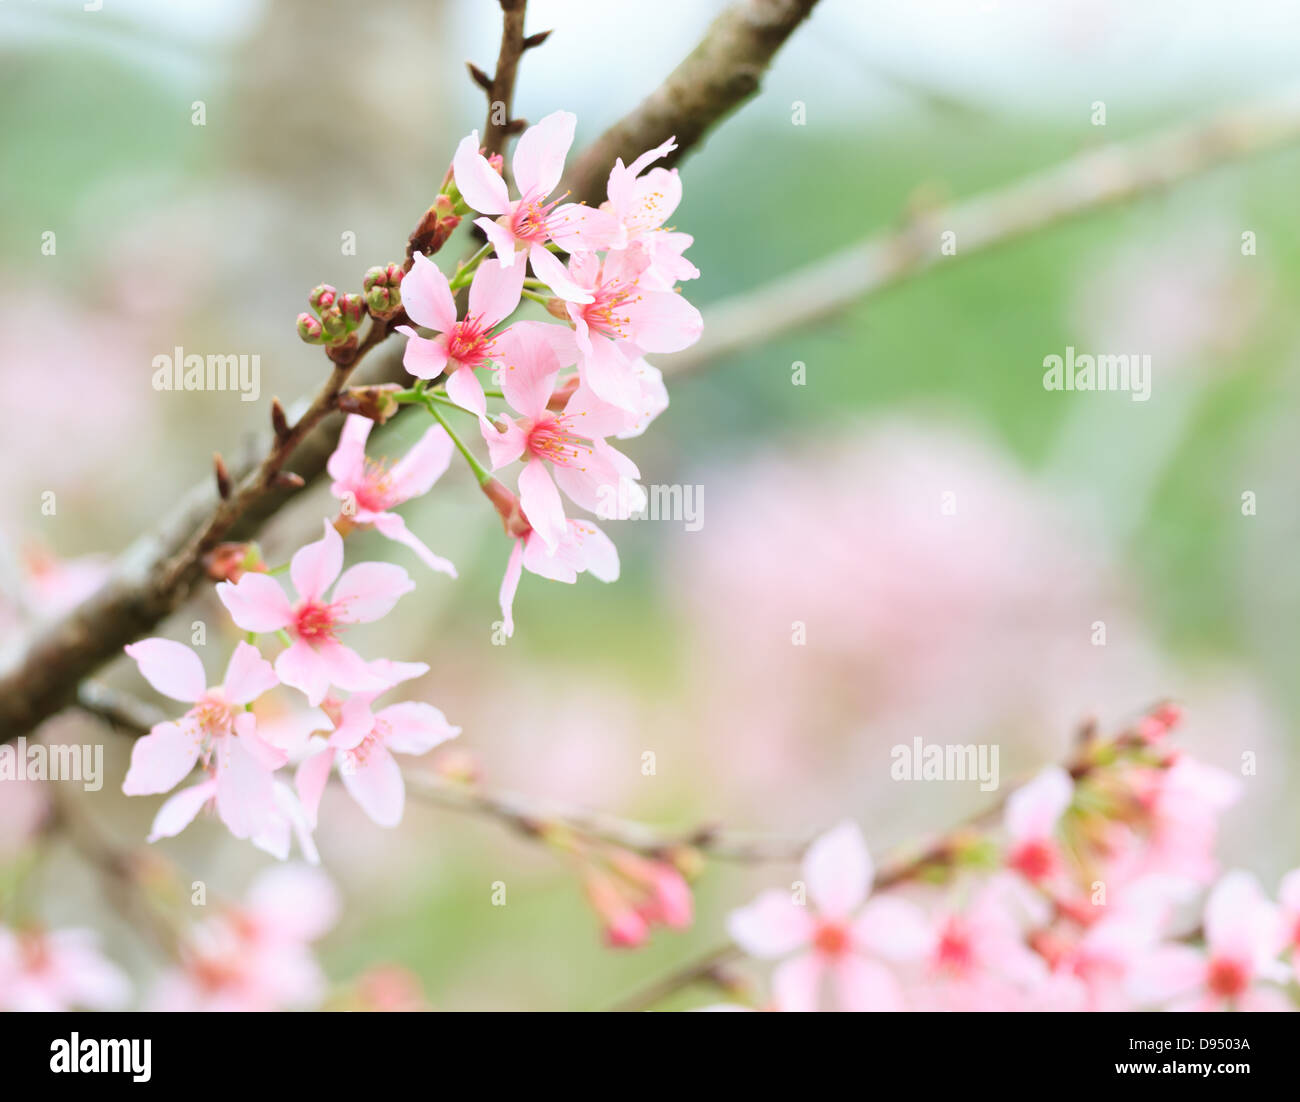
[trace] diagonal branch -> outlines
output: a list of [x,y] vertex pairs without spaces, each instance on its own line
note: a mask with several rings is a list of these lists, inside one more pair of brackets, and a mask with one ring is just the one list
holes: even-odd
[[675,136],[678,149],[662,163],[672,165],[713,128],[758,91],[763,76],[777,51],[809,15],[818,0],[739,0],[720,14],[699,44],[634,111],[609,129],[587,148],[565,177],[573,199],[595,204],[603,200],[606,178],[617,157],[629,163],[642,153]]
[[[1042,172],[968,200],[922,214],[901,227],[875,235],[748,292],[744,292],[706,309],[703,336],[697,344],[675,355],[666,369],[677,376],[701,369],[719,359],[821,321],[931,269],[1102,209],[1160,192],[1220,164],[1300,143],[1300,87],[1143,139],[1108,146],[1076,156]],[[955,235],[955,254],[943,255],[939,236],[948,230]]]

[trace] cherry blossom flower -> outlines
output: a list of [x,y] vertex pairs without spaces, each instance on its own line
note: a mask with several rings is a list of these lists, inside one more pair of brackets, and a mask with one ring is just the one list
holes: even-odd
[[479,423],[495,470],[522,457],[526,461],[519,477],[520,503],[528,522],[553,553],[566,535],[566,519],[558,487],[582,508],[624,517],[645,507],[645,493],[635,482],[640,473],[633,462],[603,439],[627,424],[624,415],[604,404],[582,386],[575,390],[560,413],[548,408],[560,368],[558,358],[548,342],[532,339],[534,323],[521,323],[511,329],[500,373],[505,400],[521,415],[515,419],[503,414],[495,423],[483,418]]
[[697,342],[703,328],[700,312],[679,293],[643,283],[642,278],[651,265],[651,259],[640,246],[606,254],[603,259],[591,253],[575,253],[570,259],[568,269],[572,285],[580,292],[556,290],[574,327],[582,377],[597,397],[631,413],[638,410],[641,392],[635,364],[643,353],[672,353]]
[[1173,1010],[1271,1010],[1294,1009],[1280,990],[1260,982],[1285,983],[1290,971],[1277,958],[1284,939],[1279,908],[1266,898],[1252,874],[1236,870],[1221,878],[1211,892],[1204,908],[1204,950],[1170,943],[1148,952],[1134,968],[1130,984],[1133,996],[1140,1004],[1162,1004]]
[[260,1012],[314,1007],[325,997],[326,980],[309,947],[334,925],[339,911],[339,898],[330,880],[318,871],[291,864],[261,873],[250,886],[243,905],[228,907],[199,926],[183,946],[183,965],[162,977],[151,997],[151,1010],[171,1012],[229,1011]]
[[830,978],[841,1010],[900,1010],[903,1006],[903,989],[893,974],[878,958],[894,961],[914,960],[924,953],[930,940],[924,916],[909,902],[887,896],[866,902],[874,874],[873,864],[858,826],[847,821],[818,838],[806,852],[801,870],[812,909],[779,890],[763,892],[752,904],[732,913],[727,925],[731,936],[745,951],[759,958],[777,958],[802,949],[801,953],[777,966],[771,983],[776,1003],[788,1012],[818,1009],[823,979]]
[[404,701],[373,711],[372,706],[379,693],[359,693],[340,703],[327,702],[327,710],[334,710],[339,718],[329,739],[312,739],[316,751],[302,761],[296,773],[297,791],[313,825],[316,821],[321,798],[336,761],[345,788],[361,808],[378,826],[395,827],[400,823],[404,812],[405,788],[402,772],[392,754],[422,755],[461,733],[461,728],[449,724],[441,710],[424,702]]
[[109,1010],[124,1007],[130,996],[130,985],[124,973],[101,954],[96,935],[89,930],[70,929],[48,932],[37,930],[11,930],[0,926],[0,1010],[20,1012],[55,1012],[75,1009]]
[[616,581],[621,570],[616,547],[606,534],[593,524],[584,520],[568,519],[554,552],[550,550],[536,531],[532,528],[514,542],[499,592],[499,602],[503,618],[503,631],[508,638],[514,634],[513,603],[524,568],[541,577],[570,584],[575,583],[579,574],[588,572],[605,583]]
[[479,152],[479,135],[477,129],[459,143],[452,163],[456,185],[468,205],[485,216],[476,220],[504,265],[514,266],[517,252],[526,251],[536,276],[558,293],[582,295],[582,291],[569,282],[563,265],[545,248],[549,242],[570,253],[608,247],[620,233],[614,215],[576,204],[561,204],[561,199],[547,201],[561,178],[566,157],[574,137],[576,115],[558,110],[524,131],[515,147],[511,168],[522,198],[512,202],[504,179]]
[[1062,870],[1062,860],[1059,846],[1054,837],[1055,830],[1073,797],[1073,782],[1067,772],[1058,766],[1050,766],[1009,797],[1004,817],[1004,825],[1008,838],[1007,864],[1032,882],[1039,883],[1054,878]]
[[459,405],[481,416],[485,411],[485,396],[474,370],[489,363],[501,323],[512,314],[519,302],[525,273],[522,265],[508,265],[495,259],[482,262],[473,276],[465,319],[458,319],[454,295],[444,274],[424,255],[416,252],[411,271],[402,282],[402,300],[407,314],[417,323],[438,332],[433,339],[421,337],[411,326],[401,325],[396,328],[409,337],[403,361],[408,372],[422,379],[433,379],[446,372],[447,395]]
[[[288,631],[292,643],[276,657],[275,672],[282,682],[304,692],[312,706],[320,704],[331,684],[348,691],[378,691],[386,687],[381,677],[352,649],[339,642],[338,631],[347,625],[377,621],[390,611],[402,595],[415,587],[405,570],[394,564],[371,562],[354,565],[341,575],[344,542],[329,520],[325,520],[323,539],[300,548],[291,559],[290,575],[298,595],[297,604],[291,603],[279,583],[267,575],[249,573],[236,583],[220,582],[216,592],[238,626],[252,632]],[[332,595],[327,601],[325,593],[333,585]]]
[[411,548],[429,568],[457,577],[454,565],[432,551],[407,528],[402,517],[391,511],[395,506],[427,493],[449,465],[455,447],[444,429],[438,425],[432,426],[399,462],[391,466],[366,458],[365,445],[374,422],[358,415],[350,415],[346,421],[335,450],[328,461],[327,470],[332,479],[331,493],[345,503],[344,516],[351,523],[360,526],[372,526],[387,538]]
[[683,188],[677,171],[658,167],[645,171],[651,164],[677,149],[675,139],[671,138],[659,146],[643,154],[625,167],[620,157],[609,174],[607,190],[608,198],[601,208],[616,217],[620,232],[610,247],[614,249],[624,249],[634,244],[642,248],[650,259],[650,266],[642,277],[646,285],[668,290],[680,281],[698,277],[699,270],[681,254],[694,242],[690,235],[665,229],[664,224],[680,203]]
[[126,795],[148,795],[170,791],[201,763],[210,778],[170,799],[158,813],[149,841],[179,833],[208,801],[214,799],[219,816],[234,836],[246,839],[264,829],[277,812],[270,774],[286,761],[285,755],[257,736],[255,715],[243,707],[279,683],[273,668],[252,645],[241,641],[233,651],[222,686],[208,689],[201,659],[187,645],[157,637],[126,646],[126,653],[137,662],[142,675],[159,693],[194,706],[177,721],[159,724],[133,745],[131,764],[122,787]]
[[1300,868],[1288,873],[1282,880],[1279,891],[1280,915],[1283,928],[1284,944],[1290,949],[1292,966],[1299,981],[1300,979]]

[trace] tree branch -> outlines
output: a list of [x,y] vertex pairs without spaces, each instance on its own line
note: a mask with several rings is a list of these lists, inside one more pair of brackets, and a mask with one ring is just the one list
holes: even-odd
[[[821,321],[929,270],[1096,211],[1161,191],[1224,162],[1285,147],[1300,141],[1300,88],[1216,114],[1208,119],[1131,142],[1112,145],[1074,157],[1050,169],[971,199],[919,215],[902,227],[874,235],[842,251],[820,259],[752,291],[741,293],[705,309],[703,337],[697,344],[677,354],[665,365],[666,373],[686,375],[727,356]],[[955,254],[942,255],[939,236],[947,230],[955,234]]]
[[699,44],[635,110],[604,133],[587,148],[565,176],[572,199],[597,204],[605,199],[605,185],[611,167],[618,157],[629,163],[645,151],[675,136],[678,149],[661,163],[673,165],[714,127],[758,91],[763,76],[777,51],[810,13],[818,0],[739,0],[720,14]]
[[494,75],[489,78],[473,65],[469,66],[472,78],[483,87],[488,99],[488,109],[483,131],[482,144],[488,155],[502,152],[507,138],[522,128],[522,121],[513,119],[512,112],[514,89],[519,61],[527,49],[544,41],[548,32],[530,39],[525,37],[524,28],[527,0],[499,0],[503,15],[503,31]]

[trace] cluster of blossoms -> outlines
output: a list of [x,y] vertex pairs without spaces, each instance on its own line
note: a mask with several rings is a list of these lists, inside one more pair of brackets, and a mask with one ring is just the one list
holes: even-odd
[[[394,265],[368,272],[364,297],[321,286],[311,297],[320,319],[300,318],[310,341],[350,342],[362,304],[380,321],[403,313],[429,336],[407,325],[404,363],[419,380],[413,389],[362,387],[343,396],[348,417],[327,469],[341,510],[320,539],[297,550],[289,564],[292,598],[253,550],[224,544],[207,559],[219,597],[248,640],[236,645],[221,685],[209,687],[199,656],[181,643],[151,638],[125,648],[157,692],[192,706],[179,720],[158,725],[136,744],[123,789],[129,796],[169,792],[200,766],[204,777],[167,800],[155,819],[149,840],[175,835],[210,805],[234,835],[284,859],[295,835],[306,858],[317,860],[312,837],[322,793],[336,767],[350,795],[377,824],[394,827],[402,818],[405,786],[393,754],[422,754],[459,733],[432,704],[380,701],[385,692],[428,671],[427,664],[366,659],[341,639],[348,626],[382,619],[415,584],[399,565],[369,561],[343,571],[343,537],[356,528],[371,529],[408,548],[431,570],[455,577],[455,567],[412,532],[394,508],[428,492],[460,449],[514,540],[501,593],[504,632],[513,634],[512,601],[522,570],[571,583],[584,570],[610,581],[620,572],[615,546],[592,522],[567,515],[561,494],[586,511],[623,519],[645,505],[636,466],[607,440],[639,434],[667,403],[661,377],[642,354],[683,349],[701,333],[700,315],[673,287],[698,272],[681,254],[693,239],[663,226],[682,194],[677,171],[649,166],[676,148],[671,141],[610,172],[608,201],[597,210],[553,198],[574,133],[575,116],[557,111],[520,135],[511,166],[521,197],[511,199],[499,159],[481,156],[476,131],[460,143],[423,238],[436,246],[472,210],[489,243],[450,280],[421,252],[414,252],[409,273]],[[392,466],[366,456],[370,428],[405,403],[423,405],[438,421]],[[278,738],[259,728],[254,703],[281,685],[303,693],[316,721],[301,739]],[[439,407],[464,410],[476,417],[494,470],[523,459],[516,495],[484,469],[443,418]],[[492,369],[511,412],[489,417],[480,369]],[[527,296],[563,323],[510,319]],[[256,642],[261,635],[277,636],[285,645],[270,663]],[[458,314],[454,290],[469,287],[464,317]],[[278,777],[291,760],[297,764],[292,786]]]
[[0,926],[0,1010],[22,1012],[55,1012],[76,1009],[110,1010],[123,1008],[130,996],[131,988],[125,974],[102,956],[95,933],[81,929],[50,931],[33,928],[13,930]]
[[[1300,869],[1283,878],[1277,903],[1270,900],[1253,875],[1238,870],[1219,875],[1212,855],[1218,818],[1238,795],[1238,780],[1162,744],[1177,713],[1162,709],[1116,740],[1093,739],[1075,769],[1048,768],[1009,798],[997,835],[955,837],[906,877],[895,876],[873,896],[873,863],[858,826],[845,822],[811,844],[792,892],[770,890],[730,916],[729,932],[745,953],[777,961],[765,1010],[802,1011],[830,1008],[854,1011],[945,1010],[1001,1011],[1166,1009],[1175,1010],[1295,1010],[1286,985],[1300,978]],[[956,871],[941,887],[919,885],[922,880]]]

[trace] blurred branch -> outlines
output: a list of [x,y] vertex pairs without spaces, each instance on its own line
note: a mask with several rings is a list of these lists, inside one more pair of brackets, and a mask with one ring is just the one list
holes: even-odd
[[523,120],[513,119],[512,112],[514,89],[519,61],[526,50],[541,44],[550,32],[525,37],[524,29],[527,0],[499,0],[503,15],[503,29],[495,73],[490,77],[471,63],[467,63],[472,79],[485,91],[488,102],[487,118],[484,124],[482,144],[488,155],[502,152],[507,138],[523,128]]
[[[585,839],[605,842],[648,855],[660,855],[682,846],[695,848],[720,860],[740,862],[798,861],[809,838],[745,834],[707,825],[685,830],[670,830],[577,807],[553,803],[503,790],[492,790],[430,774],[409,771],[404,774],[408,791],[423,801],[445,809],[495,819],[510,828],[533,838],[545,838],[560,830]],[[85,682],[78,694],[78,708],[107,722],[130,737],[140,737],[170,718],[151,704],[97,682]]]
[[714,127],[758,91],[763,76],[777,51],[810,13],[818,0],[738,0],[717,17],[700,43],[635,110],[606,131],[582,153],[565,177],[572,199],[596,204],[604,200],[606,179],[617,157],[629,163],[642,153],[675,136],[678,149],[661,163],[673,165]]
[[[821,321],[941,264],[950,263],[1084,215],[1160,191],[1225,162],[1295,144],[1300,138],[1300,88],[1226,111],[1195,124],[1181,126],[1144,139],[1107,146],[1070,159],[1050,169],[972,199],[921,214],[902,227],[871,236],[849,248],[816,261],[756,289],[722,301],[704,310],[704,334],[697,344],[675,355],[665,368],[676,376],[692,372],[727,356]],[[940,233],[955,233],[955,254],[946,256],[940,253]]]

